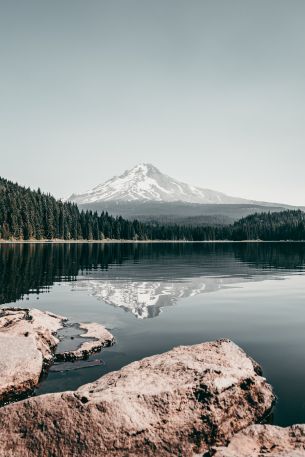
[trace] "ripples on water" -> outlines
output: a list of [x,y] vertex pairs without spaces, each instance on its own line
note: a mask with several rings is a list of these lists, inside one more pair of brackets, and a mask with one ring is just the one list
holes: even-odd
[[303,387],[305,379],[305,310],[304,291],[305,245],[301,243],[268,243],[163,244],[70,244],[48,245],[36,244],[0,245],[0,304],[9,304],[17,302],[17,306],[34,307],[65,315],[73,321],[96,321],[105,324],[117,338],[116,345],[92,356],[88,362],[56,369],[41,383],[38,393],[71,389],[96,379],[107,372],[117,369],[130,362],[152,354],[163,352],[177,345],[190,344],[226,337],[235,341],[262,365],[268,381],[272,384],[279,399],[274,414],[274,423],[285,425],[305,421],[305,393]]

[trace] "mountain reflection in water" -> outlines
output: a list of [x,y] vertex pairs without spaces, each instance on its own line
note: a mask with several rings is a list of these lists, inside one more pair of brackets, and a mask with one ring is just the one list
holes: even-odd
[[34,307],[66,316],[73,322],[98,322],[109,328],[116,338],[116,345],[91,356],[87,361],[68,369],[50,372],[41,382],[37,393],[55,392],[75,389],[83,384],[94,381],[106,373],[119,369],[129,363],[151,355],[161,353],[179,345],[194,344],[226,337],[236,342],[252,357],[260,363],[279,400],[274,411],[274,424],[285,425],[305,422],[305,396],[304,391],[305,367],[305,322],[304,289],[305,243],[218,243],[102,244],[72,244],[0,244],[0,303],[7,304],[17,302],[17,306]]
[[75,290],[88,290],[91,294],[109,304],[120,307],[142,319],[158,316],[162,307],[173,305],[178,299],[218,290],[222,288],[247,281],[261,281],[275,277],[280,277],[295,269],[303,269],[305,262],[305,247],[301,243],[209,243],[199,244],[195,243],[125,244],[74,244],[32,244],[0,245],[0,303],[11,303],[31,293],[39,294],[47,291],[56,282],[70,282]]

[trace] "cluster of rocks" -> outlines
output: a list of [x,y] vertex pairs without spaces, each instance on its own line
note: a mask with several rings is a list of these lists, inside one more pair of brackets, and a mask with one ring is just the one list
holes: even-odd
[[102,325],[94,323],[78,325],[87,332],[79,336],[84,338],[84,342],[76,350],[55,354],[59,339],[57,333],[68,322],[65,317],[56,315],[49,312],[43,312],[36,309],[8,308],[1,308],[0,314],[0,405],[29,394],[38,384],[42,374],[55,360],[73,360],[85,358],[90,354],[99,350],[103,347],[113,344],[114,338]]
[[[47,457],[142,456],[172,456],[257,457],[266,456],[281,457],[285,456],[296,457],[305,456],[305,425],[300,425],[284,428],[261,424],[272,409],[275,399],[272,389],[263,376],[260,366],[235,344],[227,339],[185,347],[178,347],[164,354],[152,356],[130,364],[118,371],[107,374],[95,382],[83,386],[76,390],[38,396],[5,406],[0,409],[0,457]],[[39,377],[39,371],[44,363],[51,362],[57,342],[56,333],[64,318],[35,310],[14,310],[3,311],[0,317],[0,344],[9,343],[6,356],[14,361],[3,366],[5,357],[1,354],[0,365],[1,373],[10,366],[4,377],[9,388],[24,389],[33,386]],[[113,341],[107,332],[94,324],[82,326],[88,332],[84,335],[99,335],[99,343]],[[95,349],[87,345],[82,349],[89,352]],[[75,358],[81,357],[81,353],[77,350]],[[1,379],[2,396],[4,387]],[[17,370],[13,379],[13,369]]]

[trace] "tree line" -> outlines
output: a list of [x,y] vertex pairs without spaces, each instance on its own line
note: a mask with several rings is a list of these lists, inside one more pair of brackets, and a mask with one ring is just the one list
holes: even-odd
[[80,211],[75,203],[59,201],[49,194],[42,193],[39,189],[35,191],[2,178],[0,178],[0,239],[7,240],[55,239],[72,240],[93,240],[114,239],[137,240],[185,240],[190,241],[237,240],[264,240],[268,241],[287,240],[305,240],[305,213],[299,210],[274,213],[258,213],[243,218],[231,225],[223,226],[194,226],[179,224],[173,224],[144,223],[137,220],[130,221],[119,217],[114,217],[105,212]]

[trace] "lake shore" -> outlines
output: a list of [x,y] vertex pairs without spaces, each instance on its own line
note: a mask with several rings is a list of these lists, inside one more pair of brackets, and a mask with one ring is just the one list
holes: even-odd
[[41,240],[0,240],[0,244],[161,244],[165,243],[170,244],[204,244],[227,243],[294,243],[305,243],[305,240],[237,240],[203,240],[199,241],[181,240],[122,240],[114,239],[92,240],[69,240],[55,239],[49,240],[45,239]]

